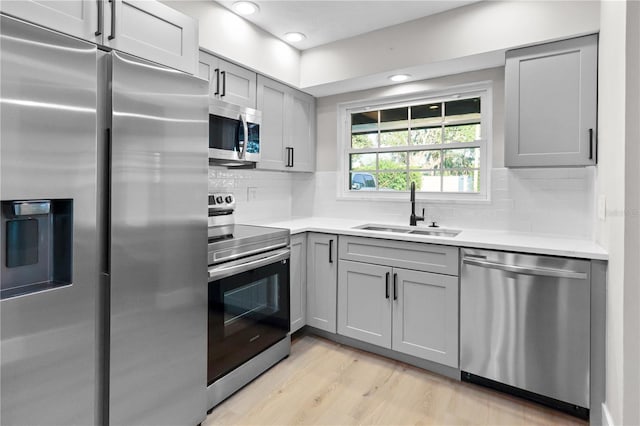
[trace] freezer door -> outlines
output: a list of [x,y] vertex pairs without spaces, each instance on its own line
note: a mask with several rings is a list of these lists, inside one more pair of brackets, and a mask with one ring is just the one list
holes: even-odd
[[[79,424],[86,425],[96,423],[96,290],[98,275],[96,234],[96,99],[97,95],[96,46],[0,15],[0,195],[3,200],[63,200],[62,204],[71,206],[72,227],[70,275],[66,273],[65,284],[42,289],[35,284],[36,291],[0,300],[0,417],[5,425]],[[16,270],[30,266],[12,267],[7,258],[6,244],[0,248],[2,266]],[[44,265],[47,254],[42,249],[40,255]],[[9,278],[9,274],[2,274],[3,285]],[[7,229],[1,226],[3,235]]]
[[196,425],[206,417],[207,315],[208,119],[208,86],[206,81],[114,51],[112,55],[111,228],[111,250],[109,423],[113,425],[151,424],[156,425]]
[[590,262],[584,260],[470,249],[462,249],[461,273],[461,335],[460,366],[462,371],[580,407],[589,408],[590,324]]

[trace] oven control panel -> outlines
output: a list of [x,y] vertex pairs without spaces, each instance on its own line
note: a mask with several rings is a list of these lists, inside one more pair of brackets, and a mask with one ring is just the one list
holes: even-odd
[[233,211],[235,208],[235,197],[230,193],[211,193],[208,197],[208,207],[210,211]]

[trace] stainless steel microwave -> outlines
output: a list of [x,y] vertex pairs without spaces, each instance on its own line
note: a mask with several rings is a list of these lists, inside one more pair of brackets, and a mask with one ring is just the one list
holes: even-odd
[[260,159],[260,138],[261,112],[257,110],[232,104],[217,100],[211,100],[209,106],[209,157],[211,162],[228,167],[239,166],[254,166]]

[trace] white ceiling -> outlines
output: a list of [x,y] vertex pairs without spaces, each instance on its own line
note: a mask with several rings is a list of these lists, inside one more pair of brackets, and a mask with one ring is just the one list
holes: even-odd
[[[286,32],[300,32],[306,35],[306,39],[297,43],[288,43],[298,49],[302,50],[398,24],[466,5],[478,1],[448,0],[397,0],[393,1],[377,0],[372,1],[368,0],[347,1],[327,0],[322,1],[312,0],[251,0],[260,7],[259,13],[243,17],[282,40]],[[230,10],[235,1],[218,1],[222,5]]]

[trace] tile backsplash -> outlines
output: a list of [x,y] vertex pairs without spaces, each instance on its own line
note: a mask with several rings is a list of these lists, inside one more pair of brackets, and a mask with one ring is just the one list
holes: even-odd
[[233,170],[210,165],[209,170],[209,192],[215,192],[220,191],[233,193],[236,199],[236,223],[252,223],[285,220],[291,218],[292,210],[292,183],[295,175],[290,173],[253,170]]
[[[580,168],[526,169],[511,169],[501,168],[492,170],[491,202],[481,203],[417,203],[417,209],[425,208],[427,218],[448,227],[489,229],[564,235],[571,237],[593,239],[595,226],[595,171],[593,167]],[[237,199],[236,222],[252,223],[285,220],[295,217],[316,216],[361,219],[365,222],[408,221],[410,206],[408,198],[406,202],[336,200],[336,171],[309,173],[288,173],[253,170],[229,170],[212,166],[209,170],[209,191],[225,190],[234,193]]]

